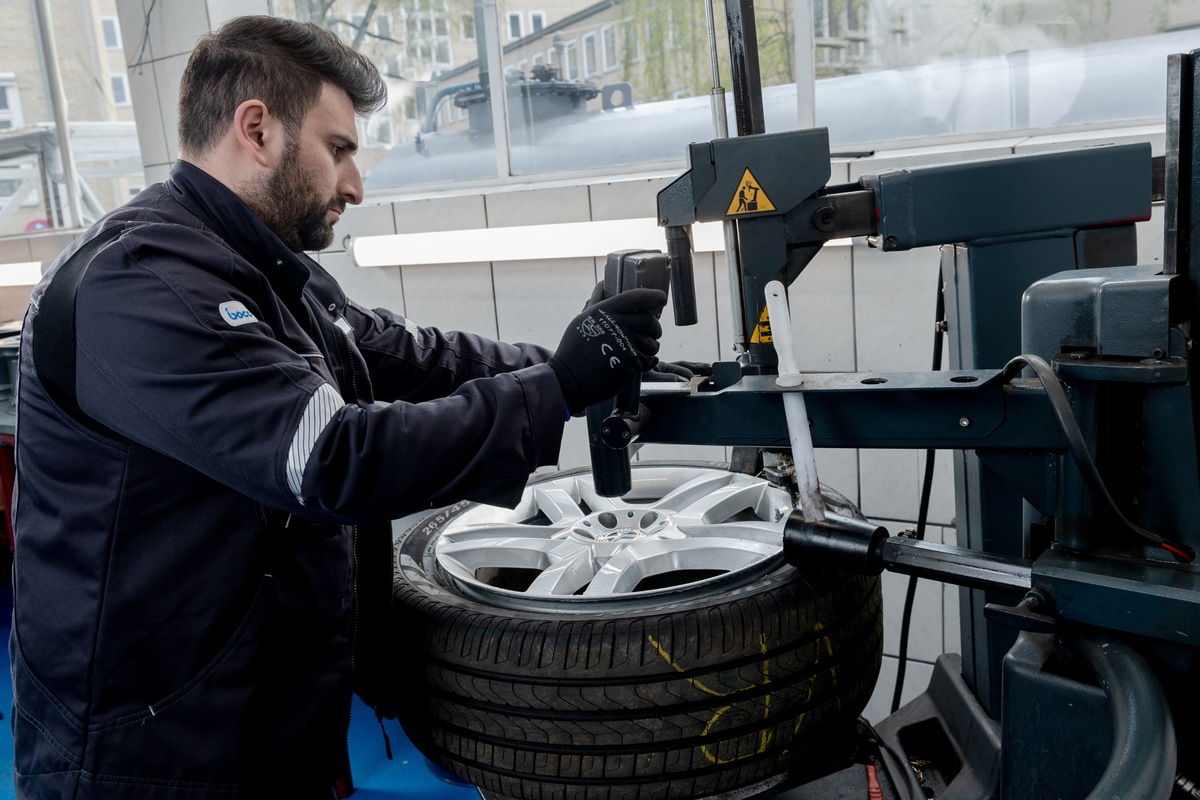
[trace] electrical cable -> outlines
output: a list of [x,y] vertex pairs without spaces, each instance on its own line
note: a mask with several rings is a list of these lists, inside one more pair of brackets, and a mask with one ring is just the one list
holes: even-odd
[[149,31],[151,16],[154,10],[157,0],[151,0],[149,7],[145,11],[143,22],[143,29],[142,36],[137,49],[137,53],[132,62],[127,65],[128,70],[140,68],[144,65],[144,58],[149,42]]
[[[900,706],[908,659],[908,644],[918,578],[914,575],[909,578],[905,599],[898,650],[897,674],[890,712],[895,713]],[[927,449],[917,523],[916,540],[924,540],[934,473],[935,450]],[[944,282],[939,272],[935,317],[935,334],[933,347],[932,370],[936,372],[941,370],[943,344],[943,317],[945,313],[945,301]]]
[[1002,370],[1003,381],[1010,382],[1024,365],[1033,370],[1044,389],[1059,426],[1067,441],[1068,449],[1080,471],[1085,483],[1095,499],[1103,505],[1133,533],[1147,542],[1171,553],[1178,560],[1190,564],[1195,558],[1195,550],[1189,546],[1143,529],[1125,516],[1109,493],[1073,412],[1065,388],[1047,361],[1038,356],[1025,354],[1011,359]]
[[882,788],[878,780],[876,767],[872,764],[867,764],[865,767],[867,779],[867,796],[868,800],[883,800]]
[[878,749],[879,761],[882,765],[890,783],[894,789],[900,800],[926,800],[927,794],[915,770],[906,758],[896,752],[863,716],[857,722],[871,734],[871,741]]

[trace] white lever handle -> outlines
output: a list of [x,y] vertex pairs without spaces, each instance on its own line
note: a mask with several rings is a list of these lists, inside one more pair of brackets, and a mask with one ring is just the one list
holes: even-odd
[[[791,391],[782,394],[796,476],[800,510],[808,522],[825,519],[825,511],[816,469],[815,455],[803,392]],[[804,383],[795,360],[786,290],[780,281],[770,281],[764,289],[773,342],[779,361],[777,384],[781,386],[797,386]]]

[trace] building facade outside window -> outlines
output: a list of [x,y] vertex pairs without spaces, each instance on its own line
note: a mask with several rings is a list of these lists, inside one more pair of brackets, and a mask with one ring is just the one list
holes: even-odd
[[[54,2],[53,31],[60,59],[58,66],[70,119],[69,146],[74,154],[77,207],[73,203],[61,169],[54,166],[61,163],[57,132],[53,127],[54,114],[47,95],[40,34],[34,19],[34,3],[5,3],[0,43],[0,126],[5,146],[0,157],[0,178],[6,187],[0,194],[0,237],[85,225],[126,200],[129,185],[145,183],[128,82],[116,87],[110,76],[126,77],[126,55],[118,21],[117,0],[87,0],[83,2],[60,2]],[[134,46],[128,60],[137,61],[139,49]]]

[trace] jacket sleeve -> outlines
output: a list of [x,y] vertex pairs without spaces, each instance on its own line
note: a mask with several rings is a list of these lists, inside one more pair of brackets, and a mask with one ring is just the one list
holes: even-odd
[[445,396],[471,380],[510,372],[547,361],[552,351],[534,344],[511,344],[464,332],[445,332],[437,328],[422,327],[387,309],[367,309],[351,301],[345,307],[346,317],[353,330],[356,343],[367,364],[377,399],[385,400],[403,400],[414,402]]
[[549,365],[506,363],[516,369],[486,378],[465,381],[444,397],[424,403],[346,404],[328,378],[321,354],[295,322],[265,285],[253,285],[254,271],[230,266],[237,257],[193,232],[181,231],[169,241],[123,242],[124,256],[94,260],[80,287],[77,308],[77,391],[81,409],[121,435],[173,458],[265,504],[316,519],[345,522],[394,518],[416,509],[465,498],[514,504],[531,470],[556,460],[564,422],[561,393]]
[[[537,467],[556,463],[565,418],[561,393],[551,368],[539,365],[468,382],[447,397],[417,403],[398,401],[385,405],[340,405],[332,410],[306,454],[306,443],[297,441],[296,458],[306,462],[298,494],[307,507],[341,513],[352,510],[391,519],[411,511],[466,499],[515,507],[529,474]],[[314,393],[314,429],[326,412],[316,410],[325,388]]]

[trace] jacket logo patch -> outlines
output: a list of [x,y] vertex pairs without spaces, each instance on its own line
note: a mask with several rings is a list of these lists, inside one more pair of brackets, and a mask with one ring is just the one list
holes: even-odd
[[235,301],[228,301],[219,305],[219,309],[222,319],[231,326],[239,326],[257,321],[257,319],[241,302]]

